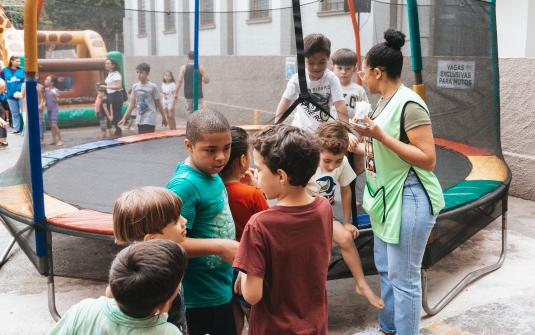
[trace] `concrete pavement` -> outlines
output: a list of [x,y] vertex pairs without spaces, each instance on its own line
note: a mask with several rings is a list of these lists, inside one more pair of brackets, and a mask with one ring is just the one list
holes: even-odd
[[[420,334],[448,335],[453,334],[535,334],[535,294],[532,283],[535,273],[535,202],[510,197],[509,201],[508,224],[508,255],[502,268],[474,282],[462,292],[438,315],[430,317],[422,313]],[[15,245],[8,261],[0,270],[0,334],[45,334],[54,324],[47,307],[46,279],[40,276],[19,247]],[[499,258],[501,238],[501,222],[499,218],[437,264],[429,275],[430,300],[433,305],[470,271],[496,262]],[[352,334],[377,325],[377,313],[365,300],[354,293],[354,284],[352,279],[328,281],[329,303],[329,334]],[[103,295],[106,284],[101,282],[64,278],[56,278],[56,298],[59,314],[65,314],[69,307],[85,298]],[[22,146],[22,137],[8,134],[9,148],[0,152],[0,172],[16,163]],[[95,128],[66,129],[62,132],[67,147],[98,136],[99,131]],[[10,239],[9,233],[0,224],[0,253],[6,247]],[[367,280],[375,292],[379,292],[379,281],[377,276],[368,276]],[[56,148],[43,146],[44,152]]]

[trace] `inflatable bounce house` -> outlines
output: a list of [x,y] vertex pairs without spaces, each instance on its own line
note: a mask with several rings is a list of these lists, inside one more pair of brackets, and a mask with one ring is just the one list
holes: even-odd
[[[104,42],[97,32],[89,30],[82,31],[37,31],[37,40],[39,45],[76,45],[76,59],[39,59],[38,62],[41,85],[47,76],[52,75],[58,77],[60,94],[59,102],[60,110],[58,123],[60,127],[88,125],[98,125],[99,120],[95,117],[94,108],[94,103],[96,95],[95,85],[105,79],[104,67],[105,59],[109,57],[118,61],[122,69],[122,54],[118,52],[108,53]],[[0,3],[0,56],[4,66],[8,66],[11,55],[24,56],[24,31],[15,29],[4,12]]]

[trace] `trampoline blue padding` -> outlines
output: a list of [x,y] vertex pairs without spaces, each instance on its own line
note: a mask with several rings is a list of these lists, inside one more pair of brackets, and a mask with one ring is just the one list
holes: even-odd
[[124,145],[125,143],[120,141],[112,140],[102,140],[104,141],[99,141],[85,144],[56,150],[46,153],[42,154],[42,158],[51,158],[59,160],[82,153],[106,147],[110,147],[120,145]]

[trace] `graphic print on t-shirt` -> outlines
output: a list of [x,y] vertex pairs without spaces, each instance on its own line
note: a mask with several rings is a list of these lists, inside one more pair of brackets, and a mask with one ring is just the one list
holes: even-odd
[[[216,204],[217,204],[215,209],[217,213],[212,221],[213,227],[212,237],[215,238],[229,239],[234,240],[235,238],[235,227],[233,218],[228,204],[228,200],[227,195],[225,190],[221,190],[223,191],[216,197]],[[206,265],[213,269],[220,266],[223,261],[219,256],[215,255],[208,255],[207,258]]]
[[136,98],[138,110],[138,114],[141,115],[143,115],[149,108],[148,104],[147,103],[147,93],[143,91],[140,90],[136,92]]
[[316,180],[316,182],[320,187],[318,193],[327,199],[331,202],[334,200],[334,189],[336,185],[333,178],[330,176],[323,176]]
[[365,143],[365,168],[368,176],[375,178],[376,178],[376,167],[374,158],[373,143],[373,138],[369,137],[367,137]]
[[[325,110],[329,111],[329,102],[331,97],[331,93],[327,93],[330,88],[330,84],[322,87],[313,88],[313,93],[311,89],[308,89],[311,98],[325,109]],[[308,117],[315,120],[320,123],[328,122],[329,118],[329,115],[319,109],[319,114],[316,110],[316,106],[310,103],[306,102],[301,104],[303,110]]]

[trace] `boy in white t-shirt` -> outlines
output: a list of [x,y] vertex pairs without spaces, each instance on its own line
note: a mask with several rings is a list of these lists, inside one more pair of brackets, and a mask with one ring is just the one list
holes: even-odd
[[309,194],[313,195],[322,196],[328,199],[332,204],[334,200],[334,193],[336,185],[339,184],[341,193],[344,228],[351,232],[354,238],[358,235],[357,228],[351,224],[350,218],[351,212],[351,197],[352,199],[350,184],[357,176],[351,167],[345,155],[348,145],[348,135],[347,128],[340,122],[328,122],[320,125],[316,131],[322,143],[320,155],[320,163],[313,177],[311,178],[306,187]]
[[[332,70],[334,74],[338,77],[348,113],[349,120],[355,117],[355,110],[357,106],[357,102],[365,102],[369,104],[368,98],[363,87],[352,81],[352,77],[356,71],[356,65],[358,60],[355,52],[346,48],[342,48],[334,52],[331,58],[333,63]],[[336,109],[333,104],[331,107],[331,113],[334,117],[336,114]]]
[[340,246],[343,259],[350,270],[356,282],[356,293],[367,298],[373,306],[380,309],[384,309],[384,302],[369,287],[364,276],[358,252],[353,240],[358,237],[360,231],[350,222],[351,208],[351,188],[350,183],[355,179],[356,175],[345,156],[349,141],[347,129],[343,123],[338,121],[324,122],[317,128],[317,134],[321,142],[320,161],[315,173],[310,179],[306,186],[307,194],[314,196],[322,196],[326,198],[332,203],[334,199],[334,189],[338,183],[340,187],[344,222],[343,227],[337,220],[333,220],[333,241]]
[[[328,111],[331,105],[335,106],[339,119],[344,122],[349,122],[348,114],[341,87],[340,82],[334,73],[327,69],[330,53],[331,44],[329,39],[321,34],[309,34],[304,39],[304,45],[306,72],[306,78],[308,91],[314,99]],[[315,132],[320,124],[329,121],[329,116],[319,110],[313,105],[309,103],[302,103],[297,106],[297,111],[292,125],[299,128]],[[277,108],[275,122],[277,122],[283,114],[298,97],[300,92],[298,73],[295,73],[288,83],[287,87]],[[352,135],[350,135],[350,142],[353,143],[357,139]]]

